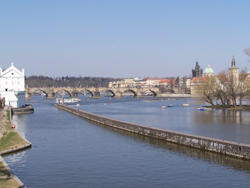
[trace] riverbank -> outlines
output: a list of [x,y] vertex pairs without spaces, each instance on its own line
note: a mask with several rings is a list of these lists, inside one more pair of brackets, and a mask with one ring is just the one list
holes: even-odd
[[[0,155],[11,153],[17,151],[27,148],[31,147],[31,143],[24,138],[19,135],[12,126],[11,119],[11,115],[9,110],[1,109],[0,110]],[[0,188],[15,187],[25,187],[23,184],[15,175],[4,161],[1,156],[0,157]]]

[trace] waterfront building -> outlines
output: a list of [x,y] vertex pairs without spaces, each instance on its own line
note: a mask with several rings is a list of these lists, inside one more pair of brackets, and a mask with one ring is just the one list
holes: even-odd
[[163,79],[159,82],[160,87],[161,86],[165,86],[166,87],[170,86],[170,80],[165,78]]
[[112,88],[113,82],[109,82],[109,86],[107,87]]
[[115,82],[110,82],[109,85],[110,88],[119,88],[121,86],[122,82],[120,81],[113,81]]
[[133,87],[134,85],[134,79],[132,78],[127,78],[123,80],[125,81],[124,82],[123,87]]
[[142,87],[147,84],[146,83],[147,78],[137,77],[135,77],[134,80],[134,87]]
[[209,77],[214,76],[214,72],[212,68],[211,68],[209,64],[208,66],[204,71],[204,77]]
[[22,71],[18,70],[11,62],[11,66],[9,68],[5,69],[0,68],[0,98],[3,99],[4,97],[5,101],[5,106],[10,106],[14,108],[18,108],[25,105],[25,78],[24,69],[20,70]]
[[196,61],[196,64],[195,69],[192,69],[192,78],[197,77],[202,77],[203,71],[203,69],[201,69],[198,63],[198,61]]
[[146,82],[146,86],[149,87],[155,87],[156,85],[156,87],[160,85],[160,83],[159,82],[165,78],[159,78],[155,77],[157,78],[147,78]]

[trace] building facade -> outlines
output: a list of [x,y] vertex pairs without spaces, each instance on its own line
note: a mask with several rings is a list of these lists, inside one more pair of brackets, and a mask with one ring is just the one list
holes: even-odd
[[156,85],[156,87],[160,85],[160,81],[164,79],[165,78],[147,78],[146,82],[146,86],[149,87],[155,87]]
[[5,69],[0,68],[0,98],[3,99],[4,97],[5,101],[5,106],[10,106],[14,108],[18,108],[25,105],[25,78],[24,69],[21,71],[14,67],[13,63],[10,64],[12,65],[8,68],[4,70]]

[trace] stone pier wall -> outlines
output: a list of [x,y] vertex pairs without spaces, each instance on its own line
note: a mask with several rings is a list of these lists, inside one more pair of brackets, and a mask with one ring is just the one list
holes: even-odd
[[55,106],[59,109],[67,111],[71,113],[96,122],[112,127],[139,134],[163,140],[188,146],[206,150],[219,153],[249,160],[250,158],[250,145],[246,144],[239,143],[227,141],[211,138],[182,133],[151,127],[141,125],[122,121],[117,120],[97,115],[83,111],[75,109],[65,105],[61,105],[55,104]]

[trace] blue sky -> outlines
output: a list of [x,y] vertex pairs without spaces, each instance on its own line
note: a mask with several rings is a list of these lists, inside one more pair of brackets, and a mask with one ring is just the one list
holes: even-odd
[[108,0],[104,1],[92,0],[87,1],[81,0],[67,1],[63,0],[53,1],[36,0],[36,1],[24,0],[20,1],[2,0],[0,4],[0,64],[2,68],[8,68],[13,61],[16,67],[20,69],[25,68],[26,76],[37,75],[44,75],[53,77],[60,76],[93,76],[122,78],[127,77],[161,77],[191,75],[191,71],[195,66],[195,61],[199,62],[200,66],[205,69],[209,63],[216,73],[229,68],[233,54],[238,68],[246,67],[250,69],[244,49],[250,47],[250,0],[207,0],[180,0],[176,1],[160,0]]

